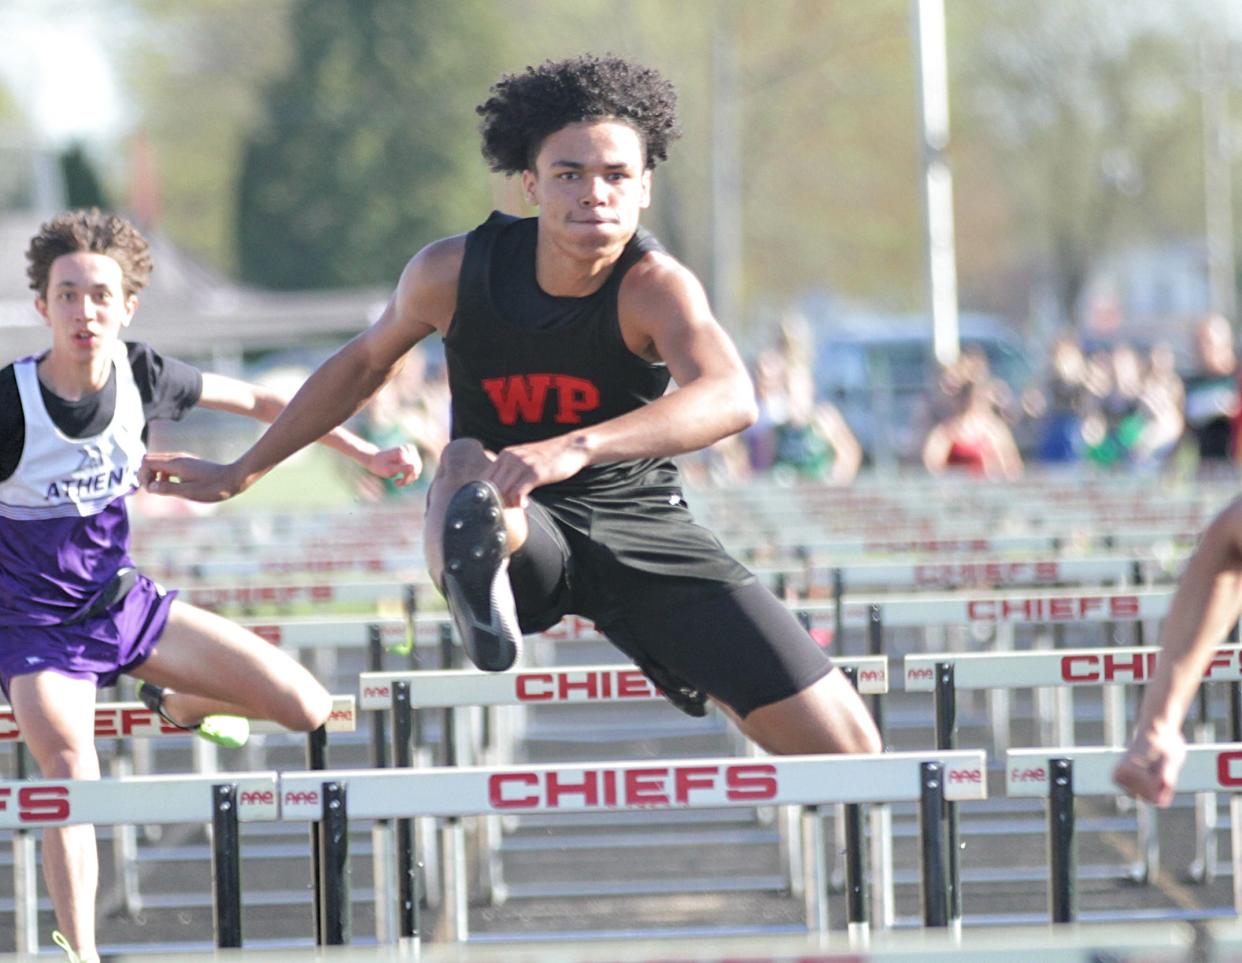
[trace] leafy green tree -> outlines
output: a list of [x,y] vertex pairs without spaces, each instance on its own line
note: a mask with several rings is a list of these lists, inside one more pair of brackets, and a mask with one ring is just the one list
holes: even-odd
[[97,207],[104,209],[112,207],[92,163],[81,144],[74,144],[60,153],[59,158],[62,175],[64,179],[67,205],[72,208],[82,208]]
[[113,13],[127,18],[129,42],[115,59],[135,115],[134,140],[122,146],[128,166],[136,162],[139,151],[146,151],[152,184],[145,186],[158,213],[158,228],[182,246],[230,275],[236,273],[236,195],[242,142],[261,119],[259,87],[285,68],[289,58],[288,21],[291,0],[265,0],[261,3],[241,3],[236,0],[125,0]]
[[[1016,0],[1000,0],[988,5],[967,5],[950,24],[950,57],[956,63],[954,124],[959,186],[979,193],[959,207],[959,236],[976,249],[1008,250],[1015,264],[1010,273],[1042,273],[1050,276],[1057,313],[1062,321],[1074,318],[1091,271],[1112,253],[1138,240],[1197,234],[1202,223],[1198,94],[1194,91],[1196,22],[1190,9],[1161,3],[1089,4],[1060,0],[1032,4]],[[1003,264],[991,263],[993,274],[1004,271]]]
[[243,278],[256,284],[285,289],[391,283],[415,249],[432,239],[474,223],[488,207],[489,182],[478,152],[474,105],[482,99],[496,66],[499,7],[490,3],[425,0],[312,0],[293,8],[293,57],[288,72],[269,87],[265,100],[265,120],[245,146],[238,198],[238,251]]

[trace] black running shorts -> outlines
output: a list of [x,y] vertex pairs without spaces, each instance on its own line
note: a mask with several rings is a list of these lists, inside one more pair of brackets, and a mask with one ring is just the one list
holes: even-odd
[[717,538],[693,520],[678,486],[656,482],[606,494],[544,496],[536,490],[529,506],[530,536],[510,561],[510,576],[523,633],[534,633],[554,626],[566,614],[576,614],[592,620],[607,638],[640,667],[651,665],[728,705],[740,716],[798,693],[829,673],[833,664],[789,610],[723,549]]

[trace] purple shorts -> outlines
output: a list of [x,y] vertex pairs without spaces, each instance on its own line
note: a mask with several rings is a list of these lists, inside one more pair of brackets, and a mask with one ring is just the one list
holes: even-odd
[[100,614],[71,625],[10,626],[5,628],[0,646],[0,685],[7,697],[11,678],[16,676],[44,671],[54,671],[69,677],[93,679],[98,687],[110,686],[122,675],[142,664],[149,656],[164,630],[175,591],[167,591],[146,577],[139,575],[138,580],[122,601]]

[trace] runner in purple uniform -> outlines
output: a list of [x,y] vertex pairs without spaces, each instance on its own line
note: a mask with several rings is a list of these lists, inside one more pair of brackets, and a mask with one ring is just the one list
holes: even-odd
[[[142,700],[173,722],[227,745],[240,745],[247,737],[246,717],[272,719],[292,730],[308,731],[322,724],[330,712],[331,697],[309,672],[288,655],[226,619],[190,606],[137,571],[130,557],[126,497],[135,491],[148,421],[177,418],[196,405],[272,421],[284,408],[284,399],[267,389],[195,369],[140,344],[121,342],[152,268],[147,243],[130,222],[94,210],[64,213],[44,225],[27,250],[29,280],[52,336],[51,350],[0,369],[0,680],[42,776],[51,779],[95,779],[101,774],[93,736],[96,691],[126,673],[140,679]],[[54,937],[73,960],[95,961],[95,901],[99,870],[93,825],[45,829],[42,864],[60,930]],[[378,475],[411,482],[421,468],[412,445],[383,451],[341,428],[321,440]]]

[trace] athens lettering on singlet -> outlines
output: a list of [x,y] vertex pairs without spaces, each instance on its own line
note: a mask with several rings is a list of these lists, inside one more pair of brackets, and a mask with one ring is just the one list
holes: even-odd
[[142,400],[122,342],[115,342],[113,359],[116,381],[116,403],[113,417],[100,433],[73,439],[59,430],[43,402],[34,357],[13,364],[24,417],[25,443],[16,471],[0,485],[0,624],[53,624],[84,601],[127,562],[128,522],[124,499],[137,488],[137,468],[146,449],[141,436],[145,423]]

